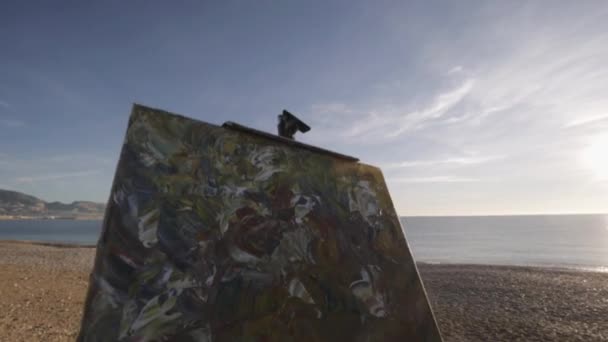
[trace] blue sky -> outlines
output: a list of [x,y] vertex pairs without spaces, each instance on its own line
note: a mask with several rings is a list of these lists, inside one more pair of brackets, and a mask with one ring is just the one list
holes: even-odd
[[0,187],[31,193],[47,200],[106,200],[132,102],[138,102],[215,123],[230,120],[274,132],[276,116],[284,107],[294,112],[314,128],[299,140],[356,156],[382,168],[399,214],[418,215],[608,212],[608,23],[608,3],[601,1],[561,1],[542,2],[506,1],[220,1],[56,1],[3,1],[0,16]]

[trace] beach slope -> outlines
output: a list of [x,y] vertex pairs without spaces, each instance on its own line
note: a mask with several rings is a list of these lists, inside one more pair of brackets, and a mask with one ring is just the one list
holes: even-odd
[[[419,269],[445,341],[600,341],[608,339],[608,274],[602,273],[516,267],[456,265],[432,265],[420,264]],[[74,341],[77,335],[88,282],[88,274],[92,266],[95,250],[91,247],[58,246],[18,242],[0,241],[0,305],[3,309],[0,315],[0,341]]]

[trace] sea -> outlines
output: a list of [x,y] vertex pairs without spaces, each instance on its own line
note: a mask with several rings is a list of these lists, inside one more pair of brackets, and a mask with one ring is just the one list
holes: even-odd
[[[403,217],[402,222],[408,243],[417,262],[440,264],[468,264],[534,266],[577,269],[595,271],[608,272],[608,215],[542,215],[520,216],[470,216],[448,217]],[[101,228],[101,221],[73,220],[24,220],[16,221],[0,221],[0,240],[22,240],[90,245],[96,244]]]

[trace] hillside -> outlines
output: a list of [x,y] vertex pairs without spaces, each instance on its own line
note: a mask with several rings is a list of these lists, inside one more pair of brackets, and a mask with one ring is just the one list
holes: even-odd
[[33,196],[19,192],[0,189],[0,218],[51,218],[88,219],[98,219],[102,217],[105,209],[105,205],[101,203],[90,202],[86,201],[75,201],[69,204],[58,202],[48,202]]

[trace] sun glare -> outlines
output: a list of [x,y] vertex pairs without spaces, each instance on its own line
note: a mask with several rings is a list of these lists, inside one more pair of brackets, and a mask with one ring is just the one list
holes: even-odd
[[608,180],[608,133],[597,137],[591,141],[591,142],[583,151],[583,160],[585,164],[595,175],[599,179],[604,180]]

